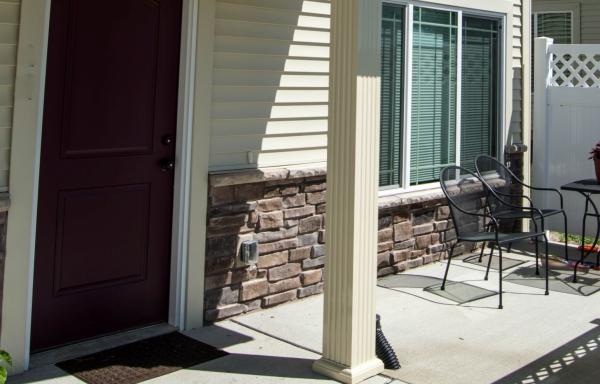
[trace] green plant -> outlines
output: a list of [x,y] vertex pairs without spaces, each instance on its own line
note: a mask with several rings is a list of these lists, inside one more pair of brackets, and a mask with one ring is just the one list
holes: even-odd
[[[567,238],[568,243],[577,245],[581,245],[582,241],[582,237],[578,235],[569,234],[568,233]],[[563,233],[558,233],[557,235],[559,243],[560,242],[564,242],[565,240],[565,234]],[[592,244],[594,240],[594,238],[589,237],[585,237],[584,240],[585,240],[585,244]]]
[[12,359],[9,353],[3,350],[0,350],[0,384],[5,384],[7,379],[8,373],[7,368],[12,366]]

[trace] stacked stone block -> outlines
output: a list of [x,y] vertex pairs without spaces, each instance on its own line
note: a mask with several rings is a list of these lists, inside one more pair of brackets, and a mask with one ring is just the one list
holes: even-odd
[[[220,175],[211,177],[207,233],[205,299],[206,321],[215,321],[261,308],[265,308],[321,293],[323,289],[323,268],[325,264],[326,190],[325,171],[310,170],[303,172],[288,171],[281,174],[260,176],[254,179],[242,173],[237,175]],[[379,277],[404,271],[447,258],[447,248],[457,240],[448,209],[439,191],[429,196],[423,195],[416,201],[401,199],[381,199],[380,206],[377,255],[374,249],[373,257],[377,259]],[[257,265],[249,266],[239,262],[239,245],[246,240],[256,240],[259,244],[259,260]],[[461,244],[455,252],[460,254],[464,249]]]
[[[326,187],[324,173],[314,176],[284,177],[275,180],[211,187],[209,206],[205,294],[206,321],[214,321],[260,308],[265,308],[317,294],[323,291],[322,271],[325,261],[324,243],[325,205]],[[245,240],[256,240],[259,245],[259,260],[256,266],[248,266],[241,263],[238,256],[239,244]]]
[[[447,249],[456,242],[456,234],[451,220],[448,206],[443,205],[443,200],[435,199],[422,203],[394,206],[380,209],[378,240],[378,276],[383,276],[404,271],[447,258]],[[458,255],[464,252],[464,245],[458,245],[455,250],[455,254]]]

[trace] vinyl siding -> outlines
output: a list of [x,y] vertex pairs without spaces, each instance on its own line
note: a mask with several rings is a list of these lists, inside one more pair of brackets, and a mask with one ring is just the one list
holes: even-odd
[[[217,0],[215,38],[215,54],[211,134],[210,170],[219,170],[308,164],[326,161],[329,36],[329,2],[325,0],[306,1],[298,0]],[[522,89],[521,68],[523,64],[522,49],[522,0],[514,0],[513,37],[511,43],[513,47],[513,114],[510,126],[510,141],[521,142],[522,128]]]
[[324,0],[307,1],[299,0],[217,0],[215,34],[211,137],[210,170],[217,170],[277,166],[325,162],[327,140],[330,3]]
[[580,26],[581,32],[581,43],[586,44],[600,44],[600,0],[581,0],[581,22]]
[[529,61],[523,59],[523,11],[522,2],[527,0],[514,0],[513,13],[513,101],[513,111],[510,125],[508,142],[522,142],[523,102],[522,69],[524,63]]
[[6,191],[8,188],[8,178],[10,153],[11,133],[13,113],[14,91],[16,61],[20,7],[20,0],[2,0],[0,3],[0,191]]

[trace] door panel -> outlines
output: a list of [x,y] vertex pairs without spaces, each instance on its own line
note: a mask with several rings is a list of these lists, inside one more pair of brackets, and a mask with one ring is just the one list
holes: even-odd
[[[150,184],[68,191],[60,191],[57,215],[57,233],[54,268],[54,285],[55,295],[70,294],[80,291],[143,280],[147,277],[146,266],[148,253],[149,225],[148,216],[151,192]],[[86,250],[83,258],[82,250]]]
[[161,170],[160,160],[175,158],[175,143],[163,145],[162,138],[167,135],[175,137],[177,116],[177,96],[181,18],[181,0],[107,0],[99,2],[76,0],[52,0],[41,161],[32,323],[32,350],[38,350],[122,330],[167,321],[168,304],[173,185],[173,172]]
[[[86,157],[104,155],[151,153],[154,121],[155,99],[159,52],[160,5],[153,1],[126,1],[114,7],[109,6],[104,2],[73,1],[69,11],[70,32],[68,36],[65,66],[66,71],[62,123],[62,155]],[[124,17],[114,17],[115,13]],[[86,125],[85,131],[79,128]]]

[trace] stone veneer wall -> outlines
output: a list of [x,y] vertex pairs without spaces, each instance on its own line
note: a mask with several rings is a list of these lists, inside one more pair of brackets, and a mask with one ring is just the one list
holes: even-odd
[[[206,263],[205,302],[205,320],[215,321],[243,313],[272,306],[321,293],[323,289],[322,272],[325,262],[326,192],[325,169],[299,170],[280,169],[270,172],[251,171],[210,176]],[[377,259],[379,276],[400,272],[446,258],[446,247],[457,240],[441,191],[426,194],[420,193],[412,197],[404,195],[380,198],[379,241]],[[239,262],[238,251],[240,242],[255,238],[259,243],[259,263],[255,266],[248,266]],[[459,246],[456,255],[465,250]]]

